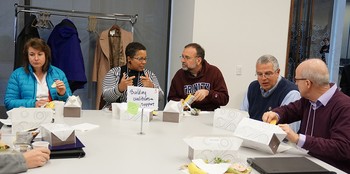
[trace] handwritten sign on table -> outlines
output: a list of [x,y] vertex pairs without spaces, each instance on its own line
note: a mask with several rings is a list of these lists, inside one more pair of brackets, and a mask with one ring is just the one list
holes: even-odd
[[145,108],[157,110],[158,108],[158,101],[159,93],[157,88],[138,87],[132,86],[128,86],[127,93],[127,102],[139,103],[140,104],[140,108]]

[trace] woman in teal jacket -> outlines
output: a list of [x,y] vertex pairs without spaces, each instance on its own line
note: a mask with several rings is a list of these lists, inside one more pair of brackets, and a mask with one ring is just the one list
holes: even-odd
[[63,71],[58,68],[51,65],[51,52],[49,47],[44,40],[37,38],[32,38],[24,45],[24,54],[23,67],[17,68],[11,75],[9,79],[4,101],[6,109],[8,110],[19,107],[42,107],[50,101],[55,100],[66,101],[69,96],[72,95],[67,79]]

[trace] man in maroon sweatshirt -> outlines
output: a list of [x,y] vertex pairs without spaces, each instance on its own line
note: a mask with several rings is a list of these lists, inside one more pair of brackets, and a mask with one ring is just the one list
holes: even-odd
[[[302,97],[301,99],[286,105],[276,108],[269,112],[264,113],[262,120],[269,123],[272,120],[278,120],[278,124],[287,134],[287,140],[308,151],[309,154],[338,168],[350,174],[350,98],[346,95],[338,90],[336,84],[329,83],[329,73],[326,64],[320,59],[308,59],[300,64],[296,70],[295,81]],[[290,123],[301,119],[300,131],[296,134],[286,123]]]
[[168,97],[168,101],[170,100],[179,101],[186,98],[190,94],[194,95],[194,101],[191,105],[192,108],[196,108],[202,110],[208,111],[212,111],[219,107],[227,104],[229,100],[228,92],[225,81],[221,72],[216,66],[211,65],[204,59],[205,55],[205,51],[199,44],[195,43],[191,43],[186,45],[180,58],[182,63],[182,69],[179,69],[173,78],[171,84]]

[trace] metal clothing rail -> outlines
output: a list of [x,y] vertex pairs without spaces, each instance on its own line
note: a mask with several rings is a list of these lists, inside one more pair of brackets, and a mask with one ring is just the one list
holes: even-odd
[[48,12],[52,15],[63,16],[71,17],[75,17],[88,18],[89,16],[93,16],[97,19],[110,20],[129,21],[130,22],[132,26],[132,30],[133,30],[133,26],[136,22],[139,14],[131,15],[114,13],[110,14],[102,13],[89,12],[72,10],[65,10],[49,8],[31,6],[23,5],[19,5],[16,3],[14,4],[15,8],[15,16],[14,29],[15,27],[14,38],[14,39],[16,43],[17,31],[18,15],[20,12],[29,13],[41,14],[43,11]]

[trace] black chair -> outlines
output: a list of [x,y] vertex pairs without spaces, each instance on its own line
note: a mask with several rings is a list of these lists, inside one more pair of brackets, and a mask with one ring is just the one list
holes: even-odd
[[342,70],[341,78],[339,86],[340,86],[342,92],[347,95],[350,96],[350,64],[349,64],[345,66],[344,66]]
[[106,102],[103,98],[103,97],[101,94],[99,106],[99,110],[103,109],[104,105],[105,107]]
[[[6,106],[0,106],[0,118],[3,119],[7,119],[8,116],[7,115],[6,111],[7,111],[5,107]],[[3,125],[0,121],[0,129]]]
[[0,106],[0,118],[3,119],[7,119],[7,117],[8,117],[6,112],[8,111],[6,110],[5,106]]

